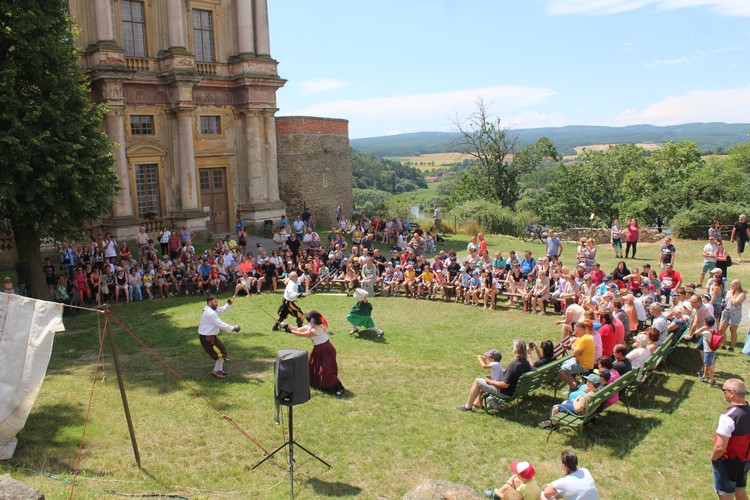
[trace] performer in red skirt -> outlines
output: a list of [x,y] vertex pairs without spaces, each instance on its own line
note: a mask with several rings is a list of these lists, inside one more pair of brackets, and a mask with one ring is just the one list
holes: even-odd
[[343,395],[345,389],[338,377],[337,355],[336,350],[331,342],[327,333],[328,323],[318,311],[312,310],[304,314],[304,318],[308,321],[308,325],[298,328],[292,328],[283,322],[281,326],[288,332],[298,336],[310,338],[313,344],[313,349],[309,357],[309,373],[311,387],[339,396]]

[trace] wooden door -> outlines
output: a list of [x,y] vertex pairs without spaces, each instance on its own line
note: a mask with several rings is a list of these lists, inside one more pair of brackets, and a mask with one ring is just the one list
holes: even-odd
[[208,213],[207,229],[213,234],[224,234],[229,233],[228,195],[226,168],[207,168],[199,170],[201,207]]

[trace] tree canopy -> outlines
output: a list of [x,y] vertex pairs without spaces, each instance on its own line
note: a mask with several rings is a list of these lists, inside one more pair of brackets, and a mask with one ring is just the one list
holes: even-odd
[[393,194],[397,194],[427,187],[427,184],[421,172],[416,168],[402,164],[398,162],[374,157],[352,150],[353,187],[360,189],[376,189]]
[[[100,129],[105,108],[91,104],[87,98],[86,76],[76,63],[73,27],[68,17],[68,2],[64,0],[26,0],[22,2],[3,2],[0,9],[0,170],[4,174],[0,180],[0,217],[8,219],[13,230],[20,259],[27,260],[34,247],[38,257],[40,236],[66,237],[79,231],[85,222],[100,217],[111,209],[118,184],[108,138]],[[40,263],[32,262],[32,271],[36,273]]]

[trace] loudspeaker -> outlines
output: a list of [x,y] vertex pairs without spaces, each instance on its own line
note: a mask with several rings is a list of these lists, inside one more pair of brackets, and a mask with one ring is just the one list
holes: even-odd
[[310,399],[310,390],[308,360],[308,353],[306,350],[294,349],[283,349],[278,352],[274,367],[275,383],[275,397],[279,404],[287,406],[297,405],[306,402]]

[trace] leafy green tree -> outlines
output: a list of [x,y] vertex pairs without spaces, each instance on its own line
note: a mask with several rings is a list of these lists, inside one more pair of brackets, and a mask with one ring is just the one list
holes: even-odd
[[544,137],[517,151],[518,137],[498,119],[489,118],[487,107],[481,98],[477,102],[477,110],[465,121],[455,118],[454,125],[460,137],[460,148],[467,154],[474,158],[474,168],[463,174],[456,184],[457,191],[452,197],[452,204],[457,205],[471,199],[479,198],[500,203],[503,206],[513,209],[519,199],[521,190],[519,184],[521,177],[534,171],[546,160],[559,161],[559,156],[552,142]]
[[423,174],[409,163],[404,163],[378,158],[367,155],[352,149],[353,187],[363,189],[377,189],[394,193],[398,193],[428,187]]
[[690,208],[696,198],[695,187],[690,179],[694,174],[702,169],[705,163],[701,156],[701,151],[693,141],[668,141],[651,153],[649,160],[635,169],[631,168],[627,170],[623,195],[620,207],[624,213],[639,216],[644,223],[662,226],[682,210]]
[[[454,125],[460,137],[460,146],[464,153],[471,155],[476,161],[477,166],[492,193],[494,200],[504,206],[512,208],[518,198],[518,178],[520,173],[505,160],[514,150],[518,139],[502,122],[499,118],[493,119],[488,114],[488,109],[481,97],[477,102],[477,110],[465,121],[455,118]],[[474,174],[466,181],[475,184],[478,180]]]
[[37,297],[44,297],[46,290],[40,254],[40,238],[46,236],[62,239],[77,233],[86,221],[98,218],[111,210],[118,183],[117,177],[112,168],[113,161],[107,136],[99,130],[105,109],[87,102],[86,76],[76,63],[73,28],[68,17],[68,2],[64,0],[26,0],[22,2],[1,2],[0,7],[0,148],[3,153],[0,157],[0,218],[8,219],[14,234],[19,261],[30,265],[32,294]]
[[642,149],[632,144],[611,146],[607,151],[584,151],[579,160],[571,164],[562,164],[559,168],[559,179],[547,185],[545,195],[538,199],[536,211],[546,223],[557,227],[586,226],[591,224],[590,215],[609,224],[620,215],[620,207],[625,195],[623,182],[627,172],[642,172],[647,164],[647,160]]

